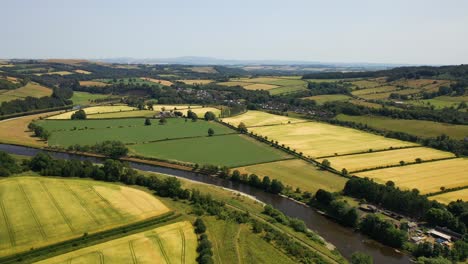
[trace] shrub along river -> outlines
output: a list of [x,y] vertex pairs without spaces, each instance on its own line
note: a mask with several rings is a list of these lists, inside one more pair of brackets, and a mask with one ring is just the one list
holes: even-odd
[[[325,217],[319,214],[312,208],[306,207],[287,198],[271,194],[241,183],[235,183],[228,180],[200,174],[168,168],[130,162],[130,164],[133,168],[145,171],[156,172],[219,186],[253,196],[257,199],[278,209],[290,217],[302,219],[311,230],[313,230],[326,240],[334,245],[343,256],[349,259],[352,253],[359,251],[372,256],[375,263],[411,263],[410,259],[407,255],[397,252],[393,248],[385,246],[371,240],[365,236],[348,228],[344,227]],[[19,146],[4,144],[0,144],[0,150],[13,154],[29,156],[33,156],[40,152],[47,152],[52,156],[59,159],[70,159],[89,160],[96,163],[102,163],[101,159],[74,154],[54,152]]]

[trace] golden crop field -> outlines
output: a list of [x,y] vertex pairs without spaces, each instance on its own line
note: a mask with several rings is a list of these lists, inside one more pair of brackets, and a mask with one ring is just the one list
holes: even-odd
[[379,182],[384,183],[391,180],[399,187],[409,189],[417,188],[423,194],[441,191],[442,187],[447,189],[464,186],[468,186],[468,179],[466,171],[468,167],[468,158],[458,158],[447,160],[430,162],[399,167],[396,167],[357,173],[357,176],[372,178]]
[[10,101],[17,99],[22,99],[29,96],[33,97],[37,97],[37,98],[45,96],[49,96],[52,94],[52,90],[48,88],[32,82],[29,82],[29,83],[22,87],[12,90],[8,90],[1,93],[0,94],[0,103]]
[[254,83],[256,84],[251,84],[244,86],[245,89],[250,90],[269,90],[280,87],[281,86],[276,85],[260,83]]
[[58,71],[54,72],[40,73],[38,73],[34,74],[38,76],[45,75],[51,75],[55,74],[63,76],[68,75],[74,74],[72,72],[66,71]]
[[140,79],[147,81],[148,81],[161,84],[165,86],[171,86],[173,83],[169,81],[165,80],[151,78],[141,77]]
[[233,81],[230,81],[226,82],[221,82],[217,83],[217,84],[225,86],[239,86],[243,87],[249,85],[253,85],[254,83],[245,82]]
[[79,81],[81,87],[82,86],[89,86],[104,87],[110,85],[110,84],[98,81]]
[[322,189],[334,192],[340,191],[343,189],[347,179],[329,172],[322,170],[307,162],[299,159],[292,160],[286,160],[236,168],[238,170],[242,173],[255,174],[261,178],[268,176],[272,179],[277,179],[282,181],[286,185],[291,185],[294,189],[298,187],[303,191],[308,191],[314,193],[319,189]]
[[306,97],[302,99],[313,100],[319,105],[321,105],[327,102],[342,101],[347,101],[351,99],[352,97],[342,94],[332,94],[328,95],[321,95]]
[[396,86],[391,86],[387,85],[385,86],[381,86],[370,88],[362,89],[353,91],[352,94],[356,96],[379,93],[388,92],[394,91],[398,89]]
[[197,239],[192,226],[189,222],[184,221],[160,227],[144,232],[131,235],[88,247],[38,262],[38,264],[57,264],[61,263],[65,264],[74,263],[113,263],[117,264],[136,263],[142,264],[145,263],[196,263],[197,252],[196,254]]
[[179,80],[177,81],[182,82],[186,84],[193,85],[200,84],[198,85],[203,85],[208,84],[213,82],[213,80],[207,79],[187,79],[185,80]]
[[429,199],[433,200],[437,200],[437,201],[445,204],[449,204],[452,201],[456,201],[460,199],[466,202],[467,200],[468,202],[468,189],[461,189],[463,190],[454,191],[441,194],[433,196],[430,196]]
[[305,123],[299,123],[274,126],[252,127],[248,130],[263,136],[268,136],[268,140],[274,140],[299,152],[303,152],[304,156],[317,157],[339,154],[346,154],[367,151],[370,149],[377,150],[388,149],[392,147],[414,146],[418,144],[383,137],[354,129],[316,122],[307,122]]
[[208,66],[197,66],[188,68],[190,70],[194,72],[201,73],[217,73],[217,71],[214,67]]
[[11,119],[1,120],[0,123],[0,142],[5,143],[23,145],[38,147],[43,147],[47,145],[45,141],[43,141],[36,137],[32,137],[32,132],[29,131],[28,126],[31,121],[39,119],[40,117],[44,117],[55,115],[60,113],[63,111],[57,111],[55,112],[51,112],[33,115],[30,115]]
[[[424,147],[414,147],[416,148],[399,149],[395,150],[361,154],[343,156],[327,158],[330,162],[332,167],[338,170],[345,168],[350,172],[359,170],[391,165],[398,165],[402,161],[409,163],[415,162],[418,157],[423,161],[434,159],[439,159],[444,158],[455,157],[456,156],[452,153]],[[318,161],[322,162],[323,158]]]
[[77,70],[73,71],[80,74],[84,74],[87,75],[93,73],[88,71],[78,69]]
[[223,119],[223,121],[232,125],[237,126],[242,122],[248,127],[254,126],[258,126],[273,125],[293,123],[301,122],[305,122],[305,120],[295,118],[291,118],[286,116],[275,115],[260,111],[249,111],[240,115]]
[[39,247],[81,236],[86,232],[92,233],[127,224],[163,214],[170,211],[166,206],[150,194],[143,191],[127,187],[89,180],[75,179],[63,179],[40,177],[16,177],[0,180],[0,186],[0,237],[0,257],[28,250],[32,247]]
[[[125,105],[115,105],[111,106],[110,105],[106,106],[95,106],[82,109],[89,115],[103,113],[117,112],[126,111],[131,111],[136,109],[136,108]],[[77,111],[69,111],[62,114],[57,115],[46,118],[48,119],[71,119],[71,115]]]
[[[193,112],[197,114],[198,118],[203,118],[206,112],[210,111],[214,113],[216,117],[219,117],[221,113],[221,110],[213,107],[204,107],[202,108],[197,108],[189,109]],[[181,111],[185,116],[189,110],[187,109]]]

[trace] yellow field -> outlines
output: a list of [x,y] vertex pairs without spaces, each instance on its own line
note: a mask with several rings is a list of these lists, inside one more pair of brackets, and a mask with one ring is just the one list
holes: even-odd
[[80,86],[93,86],[102,87],[110,85],[110,84],[98,81],[80,81]]
[[276,85],[266,84],[259,83],[255,83],[257,84],[252,84],[244,86],[245,89],[250,90],[268,90],[280,87],[281,86]]
[[165,80],[155,79],[151,78],[141,77],[140,79],[147,81],[148,81],[161,84],[165,86],[171,86],[173,83],[169,81]]
[[32,82],[29,82],[29,83],[22,87],[12,90],[8,90],[1,93],[0,94],[0,103],[10,101],[17,99],[22,99],[28,96],[35,97],[37,98],[45,96],[49,96],[52,94],[52,90],[48,88]]
[[195,66],[197,67],[193,67],[187,68],[190,70],[194,72],[201,73],[217,73],[216,69],[210,66]]
[[[110,106],[97,106],[85,108],[83,109],[86,113],[92,115],[92,114],[107,113],[111,112],[130,111],[135,110],[136,108],[125,105],[116,105],[112,106],[108,105]],[[77,111],[68,111],[68,112],[61,114],[49,117],[46,119],[71,119],[71,115]]]
[[92,114],[87,116],[87,119],[99,119],[118,118],[122,118],[143,117],[153,117],[157,114],[155,111],[147,110],[134,110],[136,111],[131,111],[113,112],[97,114]]
[[[387,151],[361,154],[327,158],[327,160],[331,162],[332,167],[338,170],[345,168],[350,172],[365,169],[391,165],[398,165],[400,161],[404,161],[408,163],[415,162],[415,159],[419,158],[424,161],[434,159],[438,159],[452,157],[456,156],[452,153],[424,147],[418,147],[414,148],[402,149]],[[319,159],[320,163],[323,159]]]
[[93,73],[88,71],[78,69],[78,70],[73,71],[80,74],[84,74],[87,75]]
[[[205,107],[203,108],[195,108],[191,109],[191,111],[197,114],[198,118],[203,118],[206,112],[210,111],[214,113],[216,117],[219,117],[221,113],[221,110],[213,107]],[[188,110],[188,109],[182,111],[184,115],[186,115]]]
[[182,82],[186,84],[193,85],[197,84],[202,85],[210,83],[214,82],[212,81],[214,80],[206,79],[188,79],[186,80],[179,80],[177,81]]
[[84,232],[92,233],[127,224],[163,214],[170,211],[166,206],[150,194],[143,191],[127,187],[89,180],[75,179],[63,179],[40,177],[16,177],[0,180],[0,246],[0,257],[27,250],[33,247],[38,247],[82,236]]
[[231,124],[235,126],[239,125],[242,121],[247,127],[256,126],[273,125],[282,124],[295,123],[300,122],[304,122],[305,120],[295,118],[291,118],[286,116],[275,115],[260,111],[249,111],[245,113],[234,117],[224,118],[223,121],[224,122]]
[[366,151],[370,149],[377,150],[387,149],[391,147],[413,146],[418,144],[383,137],[349,128],[337,126],[316,122],[303,123],[258,127],[252,127],[248,130],[263,136],[268,136],[268,139],[277,141],[282,144],[303,153],[305,156],[318,157],[339,154],[346,154]]
[[166,112],[167,111],[173,110],[178,111],[190,109],[201,108],[203,107],[200,105],[171,105],[155,104],[157,105],[153,105],[154,112],[155,111],[162,111],[162,108],[164,108]]
[[87,60],[75,59],[47,59],[46,62],[53,63],[60,63],[65,64],[76,65],[89,62]]
[[356,174],[361,177],[367,177],[372,178],[379,182],[384,183],[390,180],[394,182],[398,186],[402,188],[412,189],[415,188],[419,189],[421,193],[425,194],[440,191],[442,186],[447,189],[464,186],[468,186],[468,178],[466,173],[468,166],[468,158],[459,158],[457,159],[445,160],[412,165],[369,171]]
[[38,76],[45,75],[51,75],[55,74],[63,76],[68,75],[74,74],[72,72],[64,71],[56,71],[58,72],[54,72],[40,73],[39,73],[34,74]]
[[464,189],[456,191],[450,192],[449,192],[438,195],[428,197],[432,200],[437,200],[437,201],[445,204],[449,204],[452,201],[456,201],[460,199],[464,201],[468,201],[468,189]]
[[225,86],[241,86],[243,87],[248,85],[252,85],[255,83],[243,82],[233,81],[230,81],[226,82],[221,82],[217,83],[217,84]]
[[61,263],[65,264],[74,263],[117,263],[115,264],[137,263],[141,264],[146,263],[196,263],[196,256],[197,238],[190,223],[185,221],[172,224],[106,242],[78,250],[42,261],[36,263],[41,264],[57,264]]
[[0,142],[5,143],[23,145],[39,147],[43,147],[47,145],[44,141],[41,140],[36,137],[32,137],[32,133],[29,131],[28,126],[31,121],[39,119],[41,117],[46,117],[50,115],[55,115],[61,113],[61,111],[55,111],[57,112],[52,112],[25,116],[17,118],[9,119],[0,121]]
[[334,192],[339,191],[343,189],[347,179],[336,175],[327,171],[321,170],[309,163],[299,159],[292,160],[287,160],[261,164],[237,168],[241,173],[255,174],[261,178],[269,175],[270,179],[277,179],[282,181],[285,185],[289,185],[294,188],[299,187],[303,191],[308,191],[314,193],[320,188],[326,190]]

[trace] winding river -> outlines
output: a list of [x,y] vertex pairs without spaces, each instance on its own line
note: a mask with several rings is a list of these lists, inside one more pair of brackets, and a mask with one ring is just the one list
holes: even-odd
[[[265,203],[270,204],[283,212],[290,217],[295,217],[303,220],[309,228],[315,231],[326,240],[336,246],[336,247],[343,256],[349,259],[352,253],[359,251],[372,256],[375,264],[386,263],[399,264],[411,262],[409,257],[396,251],[392,248],[385,246],[370,240],[365,236],[350,229],[342,226],[317,213],[314,209],[309,208],[286,198],[268,193],[241,183],[235,183],[228,180],[200,174],[168,168],[131,162],[131,166],[136,169],[166,174],[184,178],[199,182],[207,183],[240,192],[252,196]],[[65,153],[52,152],[31,148],[5,144],[0,144],[0,150],[13,154],[29,156],[33,156],[39,152],[48,152],[51,156],[61,159],[70,159],[89,160],[96,163],[100,163],[103,161],[97,158]]]

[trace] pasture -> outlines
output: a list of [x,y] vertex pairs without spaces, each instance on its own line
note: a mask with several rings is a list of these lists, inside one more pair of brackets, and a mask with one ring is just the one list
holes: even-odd
[[[268,146],[246,136],[236,134],[230,135],[207,137],[203,137],[188,139],[169,140],[146,144],[130,145],[130,151],[134,154],[161,159],[201,164],[222,165],[230,167],[236,167],[265,162],[280,160],[290,157],[283,152]],[[219,133],[214,129],[217,135]]]
[[252,127],[248,129],[257,134],[264,136],[268,136],[268,140],[274,140],[290,148],[302,153],[306,156],[317,157],[355,153],[368,151],[369,149],[378,150],[407,146],[413,146],[418,144],[383,137],[354,129],[317,122],[307,122],[305,123],[299,123],[274,126]]
[[[360,170],[392,165],[399,165],[401,160],[407,163],[414,163],[416,159],[420,158],[423,162],[428,160],[454,157],[456,156],[452,153],[424,147],[416,147],[414,148],[400,149],[394,150],[361,154],[343,156],[327,158],[332,167],[340,171],[345,168],[350,172]],[[323,158],[318,161],[322,162]]]
[[208,122],[201,120],[196,122],[186,121],[182,118],[175,118],[167,119],[167,123],[163,125],[158,124],[158,119],[153,120],[152,126],[144,126],[145,119],[141,118],[137,119],[126,119],[94,120],[72,120],[66,120],[62,121],[48,120],[39,123],[46,128],[48,127],[52,130],[52,134],[48,141],[50,146],[68,146],[77,144],[84,145],[92,145],[107,140],[117,140],[126,143],[140,143],[152,141],[190,137],[203,137],[208,136],[207,132],[209,128],[214,129],[216,135],[231,133],[235,132],[227,127],[214,122]]
[[468,96],[458,96],[454,97],[448,96],[440,96],[431,99],[419,100],[410,101],[409,103],[420,106],[431,107],[433,106],[436,109],[441,109],[447,107],[452,107],[457,108],[460,103],[463,102],[468,103]]
[[92,233],[127,224],[163,214],[170,211],[165,205],[148,193],[132,188],[95,181],[78,179],[61,179],[41,177],[16,177],[0,180],[0,226],[0,256],[8,255],[58,242],[81,236],[86,232]]
[[19,99],[23,99],[28,96],[37,98],[45,96],[49,96],[52,94],[52,90],[48,88],[32,82],[29,82],[29,83],[22,87],[12,90],[5,90],[1,92],[0,93],[0,103],[14,100]]
[[447,160],[430,162],[399,167],[396,167],[357,173],[357,176],[372,178],[381,183],[392,181],[401,188],[406,189],[410,189],[417,188],[423,194],[431,193],[441,191],[441,187],[447,189],[465,186],[468,186],[468,177],[466,177],[466,169],[468,166],[468,159],[464,158],[459,158]]
[[328,102],[343,101],[347,101],[351,99],[351,97],[347,95],[341,94],[333,94],[329,95],[320,95],[302,98],[305,99],[310,100],[314,100],[318,105],[322,105]]
[[435,122],[431,121],[417,120],[395,119],[385,117],[373,116],[352,116],[341,114],[335,118],[342,121],[349,121],[357,123],[367,124],[367,125],[378,129],[402,132],[426,138],[435,137],[439,136],[443,134],[447,135],[451,138],[458,139],[462,139],[468,136],[468,126],[464,125],[458,125]]
[[74,105],[79,105],[83,106],[84,105],[88,105],[94,103],[91,101],[98,99],[102,99],[111,97],[111,95],[101,94],[95,94],[84,92],[74,91],[71,100],[72,100]]
[[228,123],[237,127],[242,121],[247,127],[258,126],[275,125],[293,123],[301,122],[305,122],[306,120],[299,119],[295,118],[292,118],[285,116],[271,114],[261,111],[246,111],[248,112],[236,116],[223,119],[223,122]]
[[337,192],[342,190],[347,180],[346,178],[339,176],[327,171],[319,169],[319,168],[305,161],[298,159],[291,160],[287,160],[235,168],[242,173],[255,174],[261,178],[268,176],[272,179],[277,179],[282,181],[286,185],[290,185],[294,189],[298,187],[303,191],[308,191],[314,194],[318,189],[322,189],[333,192]]
[[197,243],[197,238],[190,222],[185,221],[171,224],[143,232],[127,236],[81,249],[38,262],[38,264],[99,263],[142,263],[180,263],[195,264],[197,255],[196,251]]
[[57,71],[53,72],[39,73],[34,74],[38,76],[47,75],[60,75],[62,76],[74,74],[73,72],[65,71]]
[[466,202],[467,200],[468,202],[468,189],[464,189],[460,190],[448,192],[433,196],[430,196],[429,199],[433,200],[437,200],[437,201],[445,204],[449,204],[450,202],[459,200],[460,199]]

